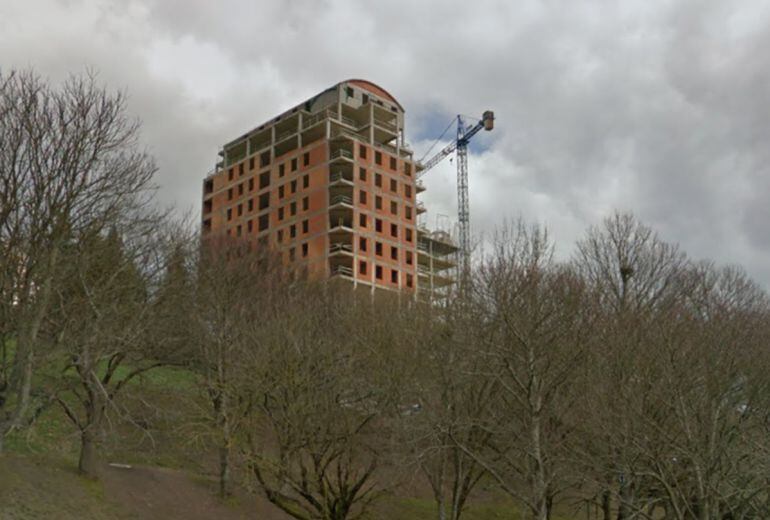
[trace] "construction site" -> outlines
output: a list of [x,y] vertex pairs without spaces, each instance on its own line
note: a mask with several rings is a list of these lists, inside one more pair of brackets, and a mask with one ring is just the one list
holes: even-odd
[[[407,292],[423,302],[440,297],[454,284],[468,257],[467,141],[482,128],[492,130],[493,114],[487,111],[475,127],[465,130],[458,116],[458,138],[425,163],[417,160],[405,137],[405,109],[386,89],[366,80],[352,79],[336,84],[222,146],[216,164],[203,183],[202,226],[204,237],[225,236],[246,240],[280,253],[286,263],[303,267],[312,278],[336,278],[351,282],[355,288]],[[458,204],[459,238],[454,238],[448,229],[429,229],[424,218],[427,209],[419,197],[426,189],[420,177],[453,151],[458,151]]]
[[0,1],[0,519],[114,520],[770,520],[770,171],[768,167],[770,2],[471,2],[217,1]]

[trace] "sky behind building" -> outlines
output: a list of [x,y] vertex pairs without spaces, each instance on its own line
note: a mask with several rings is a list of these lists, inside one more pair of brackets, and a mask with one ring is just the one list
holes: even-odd
[[[563,258],[570,254],[575,240],[613,210],[632,211],[668,241],[677,242],[693,257],[743,265],[754,278],[770,289],[770,19],[770,4],[762,1],[493,1],[457,2],[453,1],[269,0],[251,1],[161,0],[0,0],[0,67],[33,67],[53,81],[92,68],[104,83],[128,91],[131,111],[143,121],[143,136],[159,167],[158,183],[162,200],[199,216],[202,177],[213,167],[219,146],[321,90],[347,78],[366,78],[387,88],[406,107],[406,134],[420,158],[457,112],[479,116],[486,108],[496,111],[496,130],[476,136],[469,163],[471,220],[474,231],[488,233],[506,217],[547,224]],[[455,216],[454,164],[447,160],[425,176],[429,225]]]

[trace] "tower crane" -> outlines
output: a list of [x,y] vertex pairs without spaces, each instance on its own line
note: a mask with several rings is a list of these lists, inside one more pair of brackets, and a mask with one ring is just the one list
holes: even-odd
[[467,148],[470,141],[482,128],[487,131],[491,131],[494,127],[494,112],[488,110],[483,113],[482,117],[474,126],[467,128],[461,116],[457,115],[457,137],[444,148],[424,163],[422,169],[415,175],[418,179],[443,160],[447,156],[456,151],[457,165],[458,220],[459,228],[459,238],[461,254],[461,272],[463,276],[468,272],[470,265],[470,233],[469,210]]

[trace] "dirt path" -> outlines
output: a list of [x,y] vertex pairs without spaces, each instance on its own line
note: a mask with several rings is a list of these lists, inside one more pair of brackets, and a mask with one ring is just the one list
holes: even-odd
[[181,471],[162,468],[140,467],[123,468],[107,467],[104,471],[103,478],[104,492],[107,499],[118,504],[124,510],[140,519],[155,520],[180,519],[191,520],[240,520],[251,519],[264,520],[283,520],[288,518],[260,497],[237,497],[232,504],[223,504],[212,494],[213,485],[207,486],[205,482],[193,480],[189,474]]

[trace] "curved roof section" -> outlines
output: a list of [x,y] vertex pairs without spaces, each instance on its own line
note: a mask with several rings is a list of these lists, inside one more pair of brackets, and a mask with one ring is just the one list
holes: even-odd
[[405,111],[403,107],[387,90],[372,82],[364,79],[353,78],[342,82],[343,83],[349,83],[371,92],[379,96],[389,100],[396,104],[401,111]]

